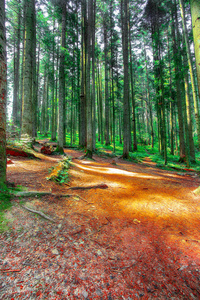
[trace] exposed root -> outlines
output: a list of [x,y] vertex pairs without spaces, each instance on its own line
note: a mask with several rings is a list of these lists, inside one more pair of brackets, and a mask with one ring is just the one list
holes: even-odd
[[98,188],[102,189],[106,189],[109,187],[105,184],[98,184],[100,185],[96,185],[84,187],[85,186],[81,187],[82,186],[71,187],[68,189],[77,190],[84,190],[91,189],[95,188],[93,189]]
[[22,206],[23,208],[33,213],[35,213],[48,220],[54,223],[56,222],[51,218],[43,213],[42,212],[31,209],[25,206]]

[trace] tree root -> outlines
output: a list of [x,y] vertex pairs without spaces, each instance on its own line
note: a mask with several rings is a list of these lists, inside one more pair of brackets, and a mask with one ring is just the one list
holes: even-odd
[[83,189],[84,190],[91,189],[95,188],[93,189],[98,188],[102,189],[106,189],[109,187],[105,184],[100,184],[96,185],[84,187],[79,186],[71,187],[68,189],[75,190],[80,190],[78,189],[82,190]]
[[31,209],[25,206],[22,206],[23,208],[33,213],[35,213],[48,220],[54,223],[56,222],[51,218],[43,213],[42,212]]
[[23,192],[14,193],[13,196],[18,197],[27,197],[42,196],[50,195],[56,197],[70,197],[75,195],[71,194],[55,194],[50,192],[36,191],[21,191]]

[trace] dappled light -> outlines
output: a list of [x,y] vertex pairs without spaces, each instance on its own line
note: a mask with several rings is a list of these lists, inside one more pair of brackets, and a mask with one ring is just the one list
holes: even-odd
[[[157,169],[152,166],[131,163],[118,159],[112,165],[112,159],[94,156],[94,160],[77,160],[77,150],[65,150],[72,158],[72,164],[69,170],[69,182],[61,184],[45,179],[50,175],[48,169],[56,171],[59,161],[56,156],[53,160],[32,161],[26,158],[12,158],[13,164],[8,166],[9,179],[28,188],[43,192],[48,191],[47,195],[30,197],[26,198],[24,208],[16,204],[7,215],[8,220],[12,220],[12,232],[10,238],[12,242],[6,241],[3,248],[4,257],[2,269],[7,270],[7,274],[2,272],[2,277],[8,285],[12,277],[12,265],[14,260],[16,273],[13,282],[23,281],[22,288],[18,290],[18,295],[22,295],[26,289],[36,295],[38,291],[33,287],[29,287],[29,283],[33,284],[37,278],[44,280],[46,288],[39,287],[40,295],[51,295],[48,299],[53,299],[50,286],[54,283],[54,290],[58,295],[57,299],[83,299],[78,294],[87,295],[88,299],[138,299],[137,295],[142,295],[140,299],[198,299],[200,294],[199,270],[200,266],[200,230],[199,226],[200,212],[199,196],[192,193],[200,184],[199,177],[184,176],[167,171]],[[31,259],[30,270],[28,266],[21,269],[24,262],[27,258]],[[20,249],[20,258],[16,261],[17,254],[16,249]],[[11,289],[7,289],[4,295],[12,295]],[[39,214],[37,218],[31,211]],[[19,229],[22,233],[17,238]],[[15,198],[17,204],[19,199]]]
[[88,170],[90,172],[94,172],[98,174],[99,173],[110,175],[119,175],[133,177],[150,178],[159,179],[159,177],[152,176],[150,175],[140,174],[128,171],[115,168],[111,168],[99,167],[92,166],[86,167],[82,165],[74,164],[81,169],[86,170]]

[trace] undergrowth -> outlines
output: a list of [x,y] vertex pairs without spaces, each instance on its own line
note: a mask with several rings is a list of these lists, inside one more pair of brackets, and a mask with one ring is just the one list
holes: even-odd
[[5,217],[5,212],[12,206],[11,201],[11,194],[9,189],[5,188],[6,189],[0,190],[0,232],[3,232],[7,230],[8,228],[7,223],[8,223]]
[[46,178],[48,179],[46,180],[51,180],[55,182],[60,184],[65,183],[67,183],[69,180],[69,176],[68,171],[70,167],[71,163],[71,158],[69,157],[65,157],[59,164],[54,167],[50,168],[49,170],[50,176]]
[[[163,156],[159,152],[158,147],[158,143],[155,143],[154,148],[150,147],[152,146],[138,143],[137,147],[137,151],[129,152],[130,157],[129,160],[137,163],[141,163],[148,157],[154,162],[155,162],[157,167],[162,169],[169,170],[184,171],[182,172],[188,171],[188,168],[186,167],[186,163],[179,162],[179,157],[178,153],[174,153],[176,154],[171,156],[169,147],[167,150],[168,154],[167,155],[167,166],[165,163]],[[122,156],[123,152],[123,144],[121,144],[118,136],[116,136],[115,147],[115,153],[114,151],[112,142],[110,145],[101,144],[98,140],[98,137],[96,137],[96,147],[95,154],[96,154],[102,157],[106,157],[113,158],[117,156]],[[196,162],[191,162],[189,170],[199,172],[200,172],[200,152],[196,152]],[[70,133],[66,133],[66,143],[69,147],[71,139],[69,134]],[[73,146],[80,150],[78,143],[78,134],[76,140],[73,144]],[[38,134],[38,139],[50,138],[50,134],[46,136]],[[61,180],[64,174],[60,174]],[[86,149],[80,149],[83,151]]]

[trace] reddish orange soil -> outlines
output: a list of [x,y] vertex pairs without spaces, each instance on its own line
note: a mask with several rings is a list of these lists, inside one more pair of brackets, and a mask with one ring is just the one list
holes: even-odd
[[[8,165],[8,181],[27,187],[29,190],[50,191],[55,194],[70,194],[70,197],[56,197],[51,195],[35,197],[27,197],[20,200],[15,197],[13,207],[7,214],[11,227],[10,231],[1,235],[0,244],[1,259],[0,264],[0,299],[123,299],[200,299],[200,197],[192,193],[200,184],[200,178],[192,172],[184,175],[158,169],[148,158],[142,165],[117,159],[104,158],[94,155],[94,160],[79,160],[83,153],[73,150],[66,149],[66,154],[71,156],[73,164],[70,170],[70,180],[69,185],[60,185],[45,179],[48,175],[48,169],[58,163],[60,156],[42,156],[43,160],[36,160],[24,158],[12,158],[13,164]],[[21,202],[33,209],[44,213],[54,219],[55,224],[30,212],[21,207]],[[69,187],[84,187],[105,184],[109,187],[105,189],[70,190]]]

